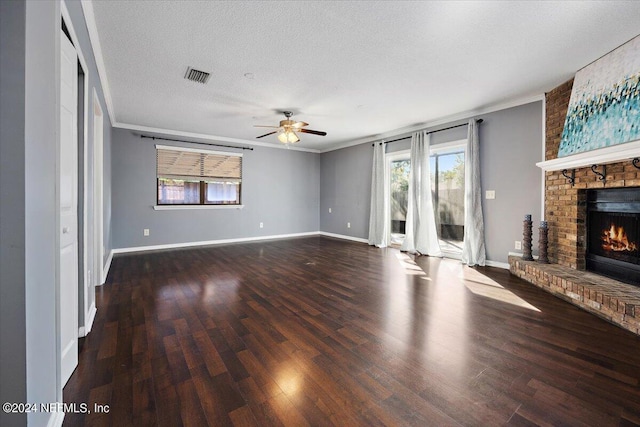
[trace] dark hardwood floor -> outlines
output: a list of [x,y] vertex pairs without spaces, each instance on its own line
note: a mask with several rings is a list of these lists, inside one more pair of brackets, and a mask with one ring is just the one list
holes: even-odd
[[640,425],[640,338],[548,294],[496,268],[467,269],[457,261],[421,257],[415,260],[393,249],[382,249],[323,237],[306,238],[118,256],[114,258],[107,283],[95,291],[98,310],[92,332],[82,341],[79,365],[64,390],[65,402],[109,405],[109,414],[66,414],[64,425],[161,426],[285,425],[296,426],[414,425],[419,426],[469,425],[474,426],[515,425],[627,426]]

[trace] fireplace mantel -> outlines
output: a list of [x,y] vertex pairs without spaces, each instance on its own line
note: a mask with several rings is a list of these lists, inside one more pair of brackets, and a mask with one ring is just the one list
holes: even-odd
[[536,163],[543,171],[553,171],[579,168],[589,166],[596,164],[600,165],[605,164],[640,158],[640,140],[636,140],[631,142],[572,155]]

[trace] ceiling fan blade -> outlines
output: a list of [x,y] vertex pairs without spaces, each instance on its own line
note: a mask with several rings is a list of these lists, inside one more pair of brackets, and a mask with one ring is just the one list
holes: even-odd
[[290,126],[297,128],[301,128],[305,126],[308,126],[309,124],[305,122],[297,122]]
[[263,135],[256,137],[256,139],[263,138],[263,137],[271,135],[277,133],[277,131],[272,131],[274,132],[267,133]]
[[255,127],[259,127],[274,128],[279,128],[279,126],[275,126],[259,125],[252,125]]
[[299,132],[312,134],[316,135],[325,136],[327,135],[327,133],[323,131],[319,131],[307,129],[298,129],[297,131]]

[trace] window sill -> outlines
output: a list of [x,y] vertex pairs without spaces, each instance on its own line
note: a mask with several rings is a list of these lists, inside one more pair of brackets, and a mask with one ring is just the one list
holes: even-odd
[[153,206],[153,210],[199,210],[203,209],[207,210],[212,209],[242,209],[245,205],[157,205]]

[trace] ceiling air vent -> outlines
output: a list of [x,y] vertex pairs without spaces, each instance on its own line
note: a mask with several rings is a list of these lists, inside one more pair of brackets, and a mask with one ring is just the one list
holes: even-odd
[[185,77],[185,79],[196,82],[204,84],[207,83],[208,80],[210,76],[210,73],[194,69],[190,67],[188,67]]

